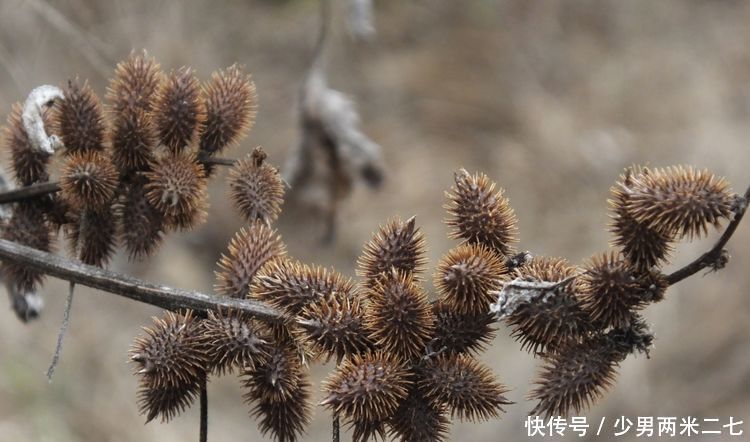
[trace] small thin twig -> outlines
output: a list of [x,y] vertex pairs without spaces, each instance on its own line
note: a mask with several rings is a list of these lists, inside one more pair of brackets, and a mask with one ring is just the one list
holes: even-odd
[[55,351],[50,365],[47,371],[47,377],[49,382],[51,382],[60,357],[62,351],[63,341],[70,323],[70,315],[72,308],[75,286],[75,282],[70,282],[68,295],[66,301],[63,319],[59,332]]
[[[46,182],[44,183],[38,183],[16,189],[0,192],[0,204],[5,204],[12,203],[45,195],[58,192],[61,188],[59,182]],[[228,158],[216,158],[210,157],[199,160],[204,164],[209,165],[232,166],[236,163],[236,160]]]
[[333,419],[332,428],[332,441],[335,442],[339,442],[340,440],[340,420],[338,415],[335,415]]
[[249,314],[261,320],[272,322],[284,321],[284,316],[277,310],[259,301],[218,296],[161,285],[155,285],[131,276],[92,266],[70,259],[38,250],[0,238],[0,260],[13,262],[34,269],[51,276],[103,291],[170,310],[190,309],[202,312],[210,310],[229,309]]
[[672,285],[683,280],[708,267],[712,267],[718,262],[723,259],[723,255],[724,248],[736,230],[747,209],[748,203],[750,200],[750,188],[749,186],[742,198],[740,196],[734,217],[716,243],[711,249],[689,264],[682,268],[666,276],[668,284]]
[[39,183],[3,192],[0,192],[0,204],[6,204],[33,198],[57,192],[60,190],[59,182],[47,182],[43,183]]
[[200,427],[199,442],[207,442],[208,428],[208,409],[207,386],[207,375],[204,374],[201,380],[200,401]]

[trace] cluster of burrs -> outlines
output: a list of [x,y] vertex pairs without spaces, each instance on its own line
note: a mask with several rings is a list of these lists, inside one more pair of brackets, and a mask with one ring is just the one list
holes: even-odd
[[[45,251],[52,249],[54,235],[63,230],[73,256],[87,264],[103,267],[121,244],[133,260],[153,254],[169,231],[193,229],[205,220],[207,203],[207,179],[218,154],[244,136],[253,124],[256,111],[255,85],[236,65],[214,73],[208,82],[201,84],[190,67],[163,73],[156,61],[144,53],[132,54],[117,66],[103,105],[88,83],[73,79],[63,88],[43,86],[34,90],[23,105],[14,105],[5,130],[5,147],[10,153],[12,170],[16,183],[21,186],[48,183],[51,174],[49,167],[55,153],[60,151],[59,191],[16,203],[12,214],[3,225],[2,238]],[[14,309],[24,321],[38,314],[38,308],[25,302],[41,283],[43,275],[22,265],[7,261],[3,267],[5,283],[15,294]],[[245,161],[239,165],[233,179],[241,188],[244,170],[248,167]]]
[[[633,167],[628,169],[611,189],[610,207],[612,220],[610,228],[614,236],[611,250],[594,256],[581,266],[575,266],[560,258],[535,257],[504,277],[505,281],[497,294],[497,302],[490,307],[510,328],[522,345],[545,361],[528,399],[539,401],[531,413],[546,416],[564,416],[586,410],[613,384],[618,366],[628,355],[638,352],[648,354],[654,338],[639,311],[650,304],[660,301],[671,282],[660,270],[667,262],[674,242],[684,238],[692,239],[706,233],[709,225],[719,226],[721,219],[730,220],[747,204],[743,197],[733,194],[724,178],[717,177],[706,170],[679,166],[664,168]],[[457,179],[459,188],[472,189],[473,195],[459,204],[479,208],[482,195],[494,204],[501,200],[499,194],[491,199],[491,191],[482,178],[464,176]],[[717,269],[727,262],[723,254],[713,265]]]
[[[289,257],[277,232],[268,226],[278,211],[278,204],[245,206],[259,217],[235,235],[218,265],[216,291],[223,296],[260,300],[283,312],[286,321],[267,323],[229,311],[211,314],[200,320],[191,312],[169,313],[137,340],[131,353],[141,375],[140,407],[149,420],[159,415],[167,421],[194,401],[208,374],[240,373],[245,398],[264,433],[269,433],[278,441],[298,440],[310,419],[311,383],[306,365],[317,358],[334,359],[338,367],[325,382],[323,405],[350,427],[355,441],[391,436],[403,441],[446,440],[450,416],[472,421],[497,417],[510,402],[504,396],[506,390],[489,368],[473,357],[493,338],[492,291],[500,289],[501,275],[506,274],[514,221],[508,212],[494,228],[508,233],[478,238],[463,220],[467,214],[452,206],[449,222],[465,242],[447,254],[439,264],[435,278],[441,296],[432,302],[422,285],[426,242],[413,217],[405,222],[395,218],[382,227],[366,245],[358,263],[359,282],[354,282],[331,269],[302,263]],[[280,202],[283,187],[277,175],[259,173],[264,179],[255,179],[253,187],[260,200]],[[460,191],[452,200],[461,201]]]

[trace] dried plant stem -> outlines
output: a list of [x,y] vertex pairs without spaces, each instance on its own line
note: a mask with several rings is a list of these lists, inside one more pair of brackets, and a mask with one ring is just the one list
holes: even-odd
[[63,319],[57,340],[56,348],[50,365],[46,373],[49,382],[51,382],[56,368],[58,364],[62,349],[64,337],[70,324],[70,315],[72,308],[75,286],[75,282],[69,282],[69,290],[65,306]]
[[258,301],[217,296],[160,285],[155,285],[131,276],[92,266],[70,259],[38,250],[9,241],[0,239],[0,260],[11,261],[34,269],[51,276],[159,307],[167,310],[191,309],[204,312],[210,310],[231,309],[249,314],[261,320],[275,322],[283,320],[283,315],[277,310]]
[[[56,181],[52,182],[39,183],[3,192],[0,192],[0,204],[7,204],[25,200],[53,193],[60,191],[60,183]],[[237,160],[226,158],[221,158],[207,157],[200,160],[205,165],[233,166]]]
[[208,409],[207,386],[207,375],[204,374],[201,381],[200,392],[200,429],[199,442],[207,442],[208,424]]
[[333,419],[332,428],[332,441],[335,442],[339,442],[340,438],[340,421],[338,415],[335,415]]
[[736,230],[747,209],[748,203],[750,200],[750,188],[749,186],[744,195],[738,202],[734,217],[714,246],[691,263],[667,276],[667,281],[670,286],[685,279],[706,268],[711,267],[719,268],[718,266],[723,256],[724,248]]
[[58,182],[47,182],[43,183],[40,183],[3,192],[0,192],[0,204],[4,204],[11,203],[44,195],[57,192],[60,190],[60,186]]

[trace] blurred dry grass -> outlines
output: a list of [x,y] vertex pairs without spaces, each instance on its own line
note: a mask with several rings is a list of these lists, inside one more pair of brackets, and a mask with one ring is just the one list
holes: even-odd
[[[441,195],[458,167],[484,171],[505,187],[521,222],[521,247],[537,254],[562,255],[578,262],[606,246],[606,200],[609,187],[622,168],[635,162],[656,165],[684,163],[710,168],[727,176],[739,191],[748,184],[750,157],[750,3],[738,1],[586,1],[546,2],[472,0],[461,2],[383,0],[377,3],[378,40],[366,47],[353,43],[337,19],[330,60],[331,85],[354,95],[360,106],[366,132],[383,145],[389,169],[386,187],[376,195],[360,188],[342,210],[338,243],[326,249],[318,245],[319,227],[289,211],[280,224],[293,256],[327,265],[352,276],[356,254],[378,224],[393,215],[415,215],[427,234],[431,265],[454,244],[445,238]],[[316,1],[78,0],[3,0],[0,4],[0,108],[7,111],[33,87],[43,83],[58,84],[75,75],[89,79],[101,96],[114,63],[135,48],[146,48],[168,69],[191,64],[204,79],[215,69],[239,61],[253,73],[260,93],[260,114],[253,133],[233,155],[239,156],[261,143],[278,166],[297,136],[294,105],[317,25]],[[134,402],[136,383],[125,361],[130,340],[157,310],[80,288],[61,364],[53,384],[47,385],[43,373],[51,355],[63,305],[64,283],[50,280],[45,289],[48,306],[42,319],[25,327],[6,309],[0,322],[0,441],[66,441],[193,440],[197,433],[196,408],[167,425],[143,425]],[[647,310],[658,339],[650,360],[634,357],[625,362],[614,390],[587,415],[597,422],[601,416],[681,416],[750,418],[750,272],[750,226],[745,221],[730,244],[734,259],[721,274],[693,278],[671,289],[666,301]],[[212,289],[214,262],[241,221],[228,204],[223,174],[214,181],[209,222],[194,233],[172,236],[159,255],[145,263],[131,264],[120,256],[111,267],[152,280],[200,290]],[[457,423],[453,428],[453,440],[524,440],[523,416],[532,407],[522,399],[534,374],[535,360],[517,349],[503,328],[485,359],[513,389],[510,398],[518,402],[501,420],[475,425]],[[248,418],[235,377],[225,377],[209,384],[211,440],[251,440],[258,437],[255,423]],[[308,439],[329,440],[329,416],[318,408]],[[679,247],[677,264],[688,262],[708,245],[708,241]],[[317,382],[331,367],[312,369]]]

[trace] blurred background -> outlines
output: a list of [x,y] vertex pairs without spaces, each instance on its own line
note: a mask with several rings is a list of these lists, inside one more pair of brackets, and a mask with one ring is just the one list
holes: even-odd
[[[446,238],[443,191],[448,189],[457,168],[485,172],[506,190],[519,219],[522,250],[580,261],[606,248],[610,237],[606,231],[608,190],[623,168],[634,163],[655,165],[692,164],[726,176],[740,193],[750,182],[750,3],[741,1],[493,1],[381,0],[375,2],[376,37],[369,44],[356,41],[346,27],[345,1],[335,0],[327,67],[330,86],[348,93],[359,105],[363,131],[382,146],[388,175],[380,192],[358,187],[340,209],[337,240],[330,246],[320,245],[321,227],[289,209],[279,225],[292,256],[326,265],[352,277],[360,249],[380,223],[393,216],[415,216],[427,236],[430,266],[457,243]],[[168,70],[189,64],[203,80],[215,70],[239,61],[254,75],[260,104],[256,128],[228,156],[239,157],[261,144],[278,167],[298,140],[297,96],[308,65],[318,26],[318,1],[80,0],[0,0],[0,108],[4,116],[38,84],[59,84],[76,75],[88,79],[102,98],[116,62],[143,47]],[[158,309],[79,287],[62,358],[52,385],[44,375],[52,354],[62,313],[67,284],[49,278],[44,290],[47,306],[41,319],[22,325],[9,308],[0,309],[0,441],[72,441],[193,440],[197,438],[198,406],[166,424],[144,424],[135,404],[137,381],[126,361],[130,342]],[[669,289],[666,300],[645,311],[657,338],[651,358],[631,357],[622,364],[617,384],[586,416],[595,424],[604,416],[611,425],[618,416],[665,416],[750,420],[750,223],[739,227],[729,246],[733,259],[722,273],[694,277]],[[191,233],[172,234],[158,255],[138,264],[119,254],[110,267],[155,282],[211,292],[217,259],[242,221],[226,198],[225,170],[213,181],[208,222]],[[501,325],[495,342],[482,357],[512,390],[508,396],[516,402],[501,419],[478,424],[454,423],[451,440],[527,440],[524,419],[532,404],[524,400],[538,362],[522,351]],[[216,441],[263,440],[242,401],[237,376],[212,378],[209,387],[209,439]],[[306,439],[320,441],[330,439],[330,415],[318,406]],[[687,263],[708,248],[717,235],[714,231],[708,239],[678,247],[674,267]],[[332,366],[314,365],[315,401],[320,400],[319,383]]]

